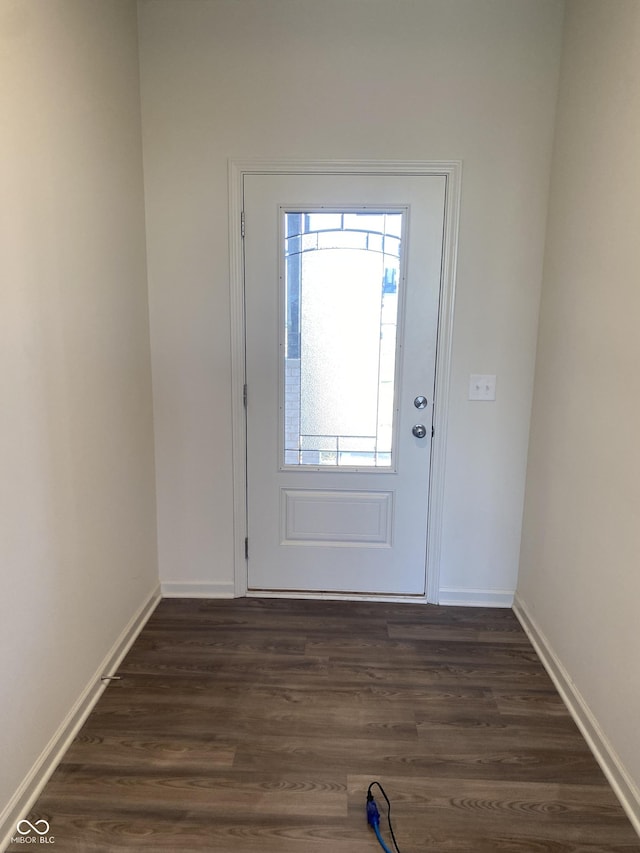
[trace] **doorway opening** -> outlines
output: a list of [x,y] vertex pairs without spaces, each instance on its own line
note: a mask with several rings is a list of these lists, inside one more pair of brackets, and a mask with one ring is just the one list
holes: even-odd
[[[230,217],[234,452],[235,593],[246,594],[438,601],[440,537],[461,167],[459,162],[388,163],[278,162],[232,161],[230,165]],[[403,497],[399,479],[420,466],[419,489]],[[433,354],[426,356],[424,319],[432,321]],[[422,539],[406,533],[423,513]],[[262,571],[260,561],[279,566],[275,575]],[[397,563],[390,562],[392,550],[397,549]],[[429,291],[424,308],[417,302]],[[415,568],[404,571],[409,557]],[[280,569],[284,557],[292,567]],[[261,301],[267,293],[273,307]],[[266,490],[255,484],[269,480]]]

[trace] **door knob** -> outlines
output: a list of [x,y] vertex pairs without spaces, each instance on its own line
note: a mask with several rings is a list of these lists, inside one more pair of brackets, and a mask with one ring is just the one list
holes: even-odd
[[412,430],[412,434],[416,437],[421,439],[425,437],[427,433],[427,430],[425,426],[421,424],[418,424],[413,426]]

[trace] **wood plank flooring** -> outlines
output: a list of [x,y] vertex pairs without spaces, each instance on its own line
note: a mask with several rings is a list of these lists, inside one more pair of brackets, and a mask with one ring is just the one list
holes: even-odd
[[47,786],[29,818],[49,820],[57,853],[126,853],[130,851],[248,853],[370,853],[381,850],[364,817],[368,783],[379,779],[391,799],[395,831],[401,853],[544,853],[640,853],[639,840],[511,611],[396,604],[256,599],[162,601],[103,696]]

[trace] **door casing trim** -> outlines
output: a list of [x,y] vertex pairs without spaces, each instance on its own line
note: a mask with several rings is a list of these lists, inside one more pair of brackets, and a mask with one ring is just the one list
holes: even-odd
[[[427,527],[427,546],[425,558],[426,592],[424,596],[398,596],[392,600],[420,601],[437,604],[440,596],[440,569],[449,395],[454,318],[456,271],[463,161],[295,160],[230,159],[228,163],[230,290],[232,439],[234,544],[234,590],[237,597],[249,595],[245,553],[245,538],[247,534],[246,410],[244,404],[245,360],[244,271],[242,221],[244,176],[251,174],[324,174],[445,176],[446,180],[443,252],[437,339],[434,411],[434,433],[430,476]],[[278,593],[282,597],[299,597],[299,593]],[[337,595],[332,598],[362,598],[362,596]],[[326,597],[316,595],[304,597]]]

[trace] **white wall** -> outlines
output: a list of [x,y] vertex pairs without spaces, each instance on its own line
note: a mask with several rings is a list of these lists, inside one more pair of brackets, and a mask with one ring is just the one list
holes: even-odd
[[0,813],[15,793],[129,620],[157,586],[152,417],[144,239],[144,221],[135,4],[126,0],[3,0],[0,12],[0,238],[0,506],[2,597],[0,628],[1,727]]
[[[152,351],[154,383],[160,569],[163,582],[206,584],[213,591],[232,591],[232,500],[227,189],[227,159],[246,157],[413,159],[463,159],[464,171],[441,575],[444,597],[466,597],[465,590],[512,591],[516,584],[549,170],[563,11],[562,0],[214,0],[140,0],[139,9]],[[471,372],[498,374],[497,403],[468,403],[468,379]]]
[[569,0],[553,170],[540,326],[525,518],[518,596],[565,670],[635,784],[637,816],[640,827],[640,675],[638,609],[640,598],[640,465],[638,373],[640,362],[640,285],[640,4],[635,0]]

